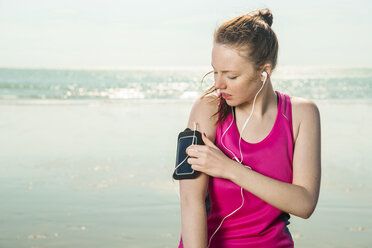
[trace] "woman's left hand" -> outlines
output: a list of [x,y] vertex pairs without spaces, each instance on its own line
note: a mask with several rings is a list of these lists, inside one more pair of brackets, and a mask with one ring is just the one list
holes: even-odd
[[191,168],[195,170],[199,171],[214,177],[223,178],[229,179],[229,174],[230,174],[235,162],[228,157],[210,140],[204,135],[201,136],[205,145],[191,145],[186,149],[186,153],[190,156],[187,160],[188,163],[191,164]]

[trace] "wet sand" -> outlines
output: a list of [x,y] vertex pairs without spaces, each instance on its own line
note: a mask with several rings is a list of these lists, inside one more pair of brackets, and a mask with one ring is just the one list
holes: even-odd
[[[129,101],[121,103],[88,102],[37,104],[0,104],[0,195],[2,199],[0,206],[0,247],[114,247],[177,247],[180,231],[180,217],[178,183],[172,181],[171,177],[175,159],[176,139],[179,131],[185,128],[192,101],[150,101]],[[322,182],[320,199],[316,210],[310,219],[305,220],[292,216],[289,227],[297,247],[372,247],[372,184],[370,179],[372,155],[372,135],[370,131],[372,124],[372,104],[368,101],[316,101],[321,112],[322,124]]]

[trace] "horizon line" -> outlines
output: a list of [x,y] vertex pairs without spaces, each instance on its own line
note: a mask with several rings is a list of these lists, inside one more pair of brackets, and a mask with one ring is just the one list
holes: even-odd
[[[47,67],[37,66],[33,67],[17,66],[4,66],[0,65],[0,69],[17,69],[22,70],[20,69],[31,70],[89,70],[101,70],[105,71],[116,70],[210,70],[214,68],[205,66],[101,66],[79,67],[62,67],[64,66],[56,67]],[[334,69],[341,68],[372,68],[372,65],[277,65],[274,71],[283,68],[336,68]]]

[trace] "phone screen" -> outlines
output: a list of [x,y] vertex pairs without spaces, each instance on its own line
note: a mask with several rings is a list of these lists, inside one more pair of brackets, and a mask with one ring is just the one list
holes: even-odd
[[[186,137],[182,137],[179,139],[176,163],[176,165],[180,164],[182,161],[182,164],[177,168],[176,173],[177,175],[192,174],[194,171],[189,163],[187,163],[188,156],[186,153],[186,148],[192,144],[197,144],[197,137],[195,136],[184,136]],[[194,143],[193,142],[194,139]]]

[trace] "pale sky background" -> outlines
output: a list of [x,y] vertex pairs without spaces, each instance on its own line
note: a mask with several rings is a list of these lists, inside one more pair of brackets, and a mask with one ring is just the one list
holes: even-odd
[[217,0],[186,0],[182,1],[172,0],[130,0],[66,0],[62,1],[50,0],[0,0],[0,67],[63,68],[103,68],[154,67],[210,67],[213,34],[218,25],[231,18],[254,9],[267,7],[272,10],[274,18],[272,27],[279,38],[279,65],[322,66],[372,66],[372,0],[358,0],[350,1],[338,0],[324,1],[318,0],[306,1],[274,0],[260,1],[238,0],[225,1]]

